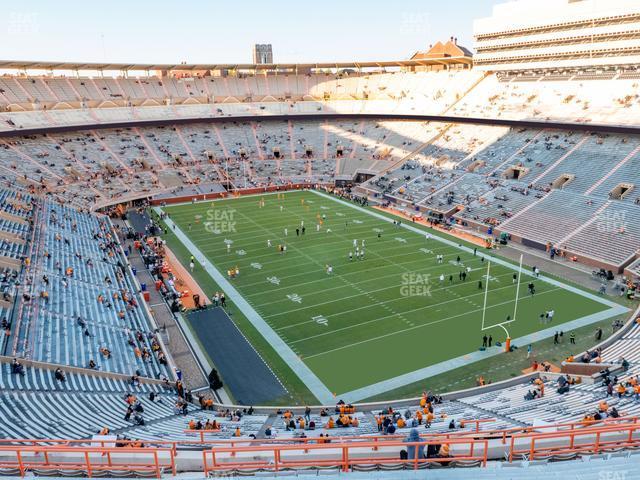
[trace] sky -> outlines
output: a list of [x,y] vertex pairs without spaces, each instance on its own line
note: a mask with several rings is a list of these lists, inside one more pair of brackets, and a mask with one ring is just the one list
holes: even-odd
[[472,19],[489,16],[493,5],[505,0],[325,0],[313,2],[289,0],[209,0],[154,0],[82,0],[22,0],[5,4],[0,19],[0,60],[21,60],[147,63],[251,63],[251,48],[254,43],[272,43],[275,62],[300,63],[308,62],[397,60],[409,58],[415,51],[427,49],[430,44],[455,36],[462,45],[472,48]]

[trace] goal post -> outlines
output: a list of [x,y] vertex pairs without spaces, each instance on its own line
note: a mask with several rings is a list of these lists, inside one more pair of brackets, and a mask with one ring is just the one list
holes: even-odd
[[519,264],[517,272],[516,291],[514,302],[513,316],[507,320],[494,324],[487,325],[486,320],[486,314],[490,279],[491,265],[491,261],[487,261],[486,280],[482,313],[482,318],[481,331],[486,331],[486,330],[498,327],[502,328],[505,332],[506,336],[506,346],[505,351],[509,351],[510,348],[511,338],[507,329],[506,326],[516,321],[517,318],[520,286],[522,276],[523,258],[523,254],[520,254]]

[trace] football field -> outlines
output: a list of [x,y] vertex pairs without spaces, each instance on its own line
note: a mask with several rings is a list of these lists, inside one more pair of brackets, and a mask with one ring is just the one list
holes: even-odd
[[[535,278],[526,266],[520,277],[517,266],[489,256],[495,253],[479,247],[477,253],[448,236],[411,224],[395,225],[387,215],[320,193],[307,191],[259,195],[166,207],[170,225],[197,259],[197,268],[213,267],[246,302],[245,314],[256,319],[254,324],[288,364],[304,378],[305,372],[318,380],[330,392],[353,401],[411,382],[501,352],[496,347],[480,353],[483,335],[492,336],[494,341],[504,342],[507,331],[517,346],[552,335],[554,330],[568,330],[619,314],[620,307],[606,300],[545,277]],[[551,323],[540,320],[541,313],[551,310],[555,312]],[[228,273],[237,268],[240,273],[232,279]],[[363,254],[356,258],[356,246]],[[283,343],[280,349],[273,336]],[[536,293],[528,291],[532,282]],[[515,311],[516,293],[519,299]]]

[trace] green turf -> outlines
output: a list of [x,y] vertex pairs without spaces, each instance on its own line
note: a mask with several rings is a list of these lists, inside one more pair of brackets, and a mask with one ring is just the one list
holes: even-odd
[[[221,272],[237,266],[241,275],[231,281],[256,310],[331,390],[339,394],[474,351],[480,344],[484,290],[477,288],[487,266],[479,258],[421,235],[400,229],[327,198],[308,192],[285,193],[284,199],[269,195],[170,207],[165,209],[173,220]],[[535,281],[536,295],[530,296],[527,291],[528,277],[522,276],[518,320],[507,327],[513,339],[543,328],[538,319],[539,313],[552,308],[556,311],[555,325],[609,308],[604,305],[541,281]],[[512,281],[513,270],[492,263],[487,309],[486,325],[494,325],[513,315],[516,286]],[[353,239],[365,240],[365,259],[348,261]],[[457,276],[463,267],[455,262],[459,255],[463,265],[473,268],[465,283]],[[504,331],[498,327],[486,331],[498,341],[504,338]],[[295,230],[303,220],[306,234],[297,238]],[[277,244],[287,244],[287,253],[283,255],[276,251]],[[320,231],[316,231],[317,217],[326,216]],[[435,254],[445,255],[444,265],[436,264]],[[335,272],[329,276],[324,269],[330,263]],[[234,241],[229,252],[224,240]],[[264,198],[265,207],[259,208],[259,198]],[[292,300],[294,294],[300,297],[300,303]],[[267,249],[267,240],[271,240],[272,247]],[[328,322],[317,322],[320,316]],[[443,273],[446,281],[438,280]]]

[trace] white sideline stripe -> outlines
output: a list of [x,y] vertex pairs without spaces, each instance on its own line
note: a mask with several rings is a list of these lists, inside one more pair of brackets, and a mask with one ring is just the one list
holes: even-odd
[[[205,270],[211,277],[225,292],[228,298],[234,302],[247,318],[295,373],[304,382],[306,386],[322,404],[333,404],[335,400],[331,392],[311,370],[275,332],[235,288],[213,265],[169,217],[164,220],[179,240],[184,244],[203,266]],[[154,211],[159,214],[163,211],[161,207],[154,207]]]
[[[342,399],[346,402],[357,402],[425,379],[469,364],[502,353],[502,348],[495,347],[484,352],[477,351],[426,367],[383,381],[338,395]],[[563,330],[576,329],[606,319],[629,312],[628,308],[591,293],[563,283],[540,274],[537,279],[611,307],[607,310],[561,324]],[[377,212],[369,210],[331,195],[319,192],[314,190],[313,193],[390,223],[395,220]],[[523,345],[539,341],[554,335],[558,327],[554,326],[513,340],[514,344],[519,343]],[[473,253],[473,249],[438,235],[431,235],[432,239],[459,249],[468,253]],[[480,254],[495,263],[511,269],[517,272],[518,266],[494,256],[481,253]],[[400,226],[410,231],[424,236],[425,231],[404,222]],[[532,272],[523,270],[523,274],[536,278]]]

